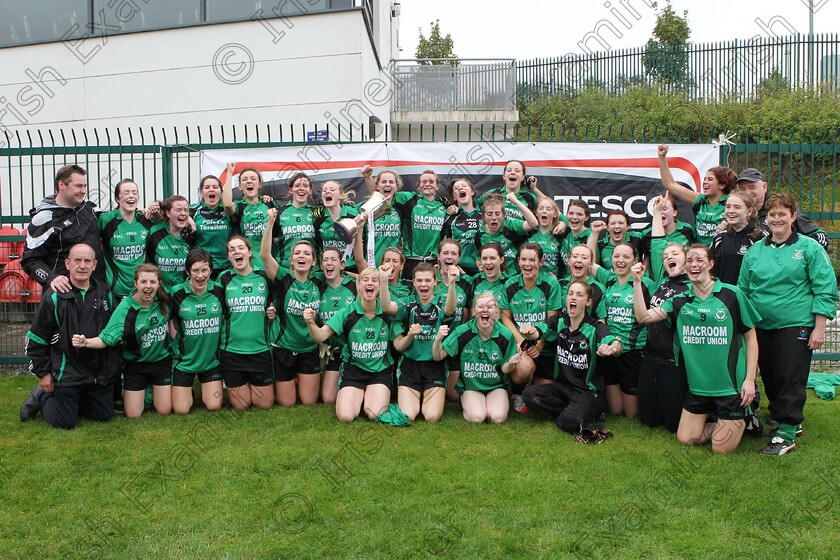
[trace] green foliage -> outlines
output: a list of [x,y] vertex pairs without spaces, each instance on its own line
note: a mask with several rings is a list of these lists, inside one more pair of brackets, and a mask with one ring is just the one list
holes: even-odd
[[828,128],[840,126],[840,92],[828,87],[817,89],[800,88],[791,90],[788,86],[784,86],[771,74],[758,94],[746,102],[733,100],[714,103],[691,99],[682,92],[667,91],[663,86],[621,85],[622,94],[614,95],[597,83],[577,94],[544,98],[520,105],[520,127],[553,125],[560,128],[593,128],[606,123],[617,129],[669,129],[673,132],[668,140],[672,142],[708,142],[722,133],[730,134],[751,127],[750,141],[810,141],[810,132],[817,127]]
[[665,7],[657,14],[657,20],[653,32],[653,36],[646,45],[643,61],[647,74],[662,83],[677,85],[685,85],[689,77],[688,70],[688,39],[690,35],[690,31],[687,20],[688,12],[684,10],[682,18],[676,14],[668,0]]
[[[454,52],[454,42],[449,33],[443,38],[441,34],[439,20],[430,23],[430,32],[428,38],[424,36],[422,29],[418,28],[419,34],[419,42],[415,54],[415,58],[420,59],[441,59],[450,58],[454,59],[458,57]],[[420,64],[444,64],[447,62],[441,61],[425,61]]]

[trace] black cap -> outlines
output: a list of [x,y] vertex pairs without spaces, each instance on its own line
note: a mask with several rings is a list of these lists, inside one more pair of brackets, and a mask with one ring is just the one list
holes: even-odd
[[758,170],[754,168],[747,168],[742,171],[739,175],[737,179],[736,183],[743,181],[757,182],[758,181],[766,182],[764,175]]

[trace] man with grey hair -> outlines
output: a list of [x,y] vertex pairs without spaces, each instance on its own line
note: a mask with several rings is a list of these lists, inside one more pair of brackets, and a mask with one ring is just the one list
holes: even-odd
[[[765,203],[769,195],[767,182],[764,175],[757,168],[747,168],[740,173],[736,182],[737,189],[751,197],[755,203],[758,214],[758,224],[764,231],[769,233]],[[793,225],[794,230],[815,240],[826,250],[828,246],[828,241],[825,232],[815,223],[802,213],[797,212]]]

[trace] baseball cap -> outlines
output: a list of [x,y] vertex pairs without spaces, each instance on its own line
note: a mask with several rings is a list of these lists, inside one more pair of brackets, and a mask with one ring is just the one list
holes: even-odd
[[754,168],[747,168],[742,171],[739,175],[737,179],[736,183],[743,181],[755,182],[759,181],[766,182],[764,175],[758,170]]

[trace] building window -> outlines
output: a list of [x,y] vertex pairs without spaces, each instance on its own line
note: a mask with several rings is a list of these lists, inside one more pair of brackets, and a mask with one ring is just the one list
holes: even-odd
[[100,22],[104,19],[104,24],[107,34],[123,33],[157,29],[175,28],[183,26],[195,25],[202,22],[201,5],[201,0],[167,0],[166,2],[154,1],[145,2],[141,1],[130,2],[126,1],[116,2],[112,0],[94,0],[94,22]]
[[81,38],[88,30],[88,0],[31,0],[26,2],[10,1],[0,2],[0,47],[4,47],[30,43],[56,41]]
[[168,29],[212,23],[246,21],[258,18],[281,18],[365,7],[365,17],[370,18],[370,0],[0,0],[0,48],[37,43],[71,40],[95,36]]
[[257,17],[270,18],[302,15],[312,12],[321,12],[329,9],[330,0],[207,0],[207,22],[243,21]]

